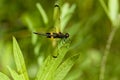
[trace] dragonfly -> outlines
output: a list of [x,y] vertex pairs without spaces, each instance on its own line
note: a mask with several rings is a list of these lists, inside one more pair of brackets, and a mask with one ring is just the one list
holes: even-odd
[[[55,3],[54,8],[53,21],[54,19],[53,23],[54,21],[54,25],[55,31],[53,32],[45,32],[47,33],[33,32],[33,33],[40,36],[45,36],[47,38],[51,38],[52,39],[52,43],[54,48],[56,48],[55,45],[56,47],[56,43],[60,40],[57,39],[62,39],[63,41],[67,40],[68,37],[69,39],[69,33],[63,33],[62,28],[61,30],[60,19],[60,8],[59,4],[60,2],[59,1],[61,0],[57,0]],[[58,58],[56,57],[60,54],[56,53],[54,53],[52,54],[53,58]]]
[[64,37],[64,39],[69,37],[69,33],[65,33],[65,34],[60,32],[58,33],[44,33],[46,34],[42,33],[34,32],[33,33],[38,35],[45,36],[48,38],[59,38],[63,39]]
[[46,36],[48,38],[54,38],[65,39],[69,38],[69,33],[62,33],[60,30],[60,9],[59,2],[57,1],[54,6],[54,16],[53,14],[54,18],[53,16],[54,22],[54,27],[56,28],[56,32],[49,32],[45,33],[33,32],[34,34],[42,36]]

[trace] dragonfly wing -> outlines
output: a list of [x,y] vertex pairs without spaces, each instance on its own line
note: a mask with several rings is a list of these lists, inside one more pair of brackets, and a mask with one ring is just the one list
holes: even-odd
[[60,25],[61,27],[60,22],[60,5],[59,7],[60,3],[59,0],[55,2],[54,11],[53,20],[54,18],[54,26],[56,30],[57,33],[60,32]]

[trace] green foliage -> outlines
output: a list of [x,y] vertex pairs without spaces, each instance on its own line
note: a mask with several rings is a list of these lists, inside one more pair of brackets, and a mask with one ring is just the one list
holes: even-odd
[[[15,38],[13,36],[13,49],[14,57],[17,69],[17,72],[21,75],[22,74],[24,80],[29,80],[28,77],[28,76],[25,64],[23,56],[18,44]],[[14,75],[12,76],[15,77],[14,74],[16,75],[9,67],[10,72]],[[14,79],[16,80],[16,78]]]
[[37,3],[36,5],[41,15],[44,22],[44,24],[48,24],[48,17],[47,16],[40,3]]
[[[57,57],[58,58],[55,58],[51,55],[48,56],[43,64],[39,69],[37,76],[35,80],[55,80],[60,79],[60,80],[64,79],[64,78],[70,69],[78,58],[79,57],[78,53],[77,55],[74,55],[69,58],[65,61],[64,62],[63,59],[68,50],[68,48],[70,43],[71,42],[67,41],[67,44],[64,40],[59,43],[61,44],[58,44],[57,52],[54,53],[59,54]],[[28,79],[28,75],[27,73],[25,64],[23,56],[18,44],[15,38],[13,36],[13,49],[14,57],[17,69],[17,72],[13,70],[9,67],[8,66],[8,70],[9,70],[11,75],[14,80],[30,80]],[[0,74],[2,75],[0,75],[2,79],[10,80],[9,79],[9,78],[2,73]],[[62,69],[64,71],[59,71]],[[63,61],[63,63],[61,62]]]
[[70,7],[68,3],[65,3],[62,7],[61,20],[61,32],[62,30],[62,33],[65,28],[67,24],[72,16],[73,12],[74,13],[76,6],[74,3],[71,7]]
[[108,17],[110,20],[113,26],[114,27],[118,27],[119,25],[119,18],[118,20],[119,14],[119,1],[117,0],[109,0],[108,3],[108,9],[103,0],[100,0],[100,2],[105,11],[108,16]]
[[[23,56],[18,44],[15,38],[13,36],[13,47],[14,59],[16,64],[17,70],[17,72],[13,70],[9,67],[8,68],[9,71],[12,76],[13,79],[16,80],[29,80],[28,77],[25,64]],[[3,80],[4,78],[7,80],[7,78],[6,76],[1,73],[1,79],[3,76]],[[9,79],[8,78],[8,80],[9,80]],[[6,77],[6,78],[5,78],[5,77]]]
[[[120,23],[120,0],[97,0],[99,1],[93,0],[55,0],[51,1],[41,0],[15,0],[17,1],[0,0],[0,80],[58,80],[99,80],[114,80],[119,80],[120,76],[120,67],[119,63],[120,59],[120,47],[119,43],[120,37],[119,38],[120,29],[119,31]],[[43,33],[50,32],[56,32],[57,28],[61,32],[70,34],[70,39],[65,40],[57,39],[47,39],[44,37],[33,34],[33,32],[39,32]],[[19,46],[17,42],[14,37],[12,46],[11,36],[15,36],[19,43]],[[54,4],[58,4],[61,8],[54,8]],[[22,57],[24,52],[24,58]]]
[[75,55],[72,55],[74,56],[70,57],[59,66],[54,75],[55,75],[54,78],[54,80],[63,80],[66,75],[67,75],[71,68],[74,64],[77,59],[78,59],[79,55],[79,54]]
[[10,80],[9,77],[4,74],[0,72],[0,80]]
[[114,26],[115,25],[117,24],[115,24],[117,20],[116,20],[119,14],[119,1],[117,0],[109,0],[108,4],[109,2],[109,15],[110,19]]
[[23,73],[19,75],[16,71],[12,70],[9,66],[8,69],[11,75],[14,80],[26,80],[24,77]]
[[120,22],[119,24],[120,20],[118,17],[119,17],[119,1],[117,0],[110,0],[108,1],[109,5],[108,3],[108,9],[106,6],[103,0],[100,0],[101,4],[106,12],[108,16],[108,17],[110,20],[112,24],[112,29],[108,37],[107,43],[104,51],[103,59],[101,60],[101,64],[100,73],[99,80],[104,80],[106,68],[106,64],[108,56],[110,52],[111,45],[116,32],[118,28],[119,26],[120,28]]
[[[36,79],[37,80],[54,80],[59,79],[57,80],[62,79],[60,80],[64,79],[64,77],[68,72],[77,59],[79,56],[80,55],[75,56],[77,55],[74,56],[74,55],[66,60],[65,62],[62,62],[63,59],[68,50],[69,44],[71,43],[68,42],[63,44],[64,41],[61,41],[60,45],[59,43],[58,46],[57,51],[54,53],[58,54],[57,58],[52,57],[51,55],[47,57],[45,61],[42,66],[41,66],[39,71],[38,72]],[[59,73],[59,69],[60,71],[62,67],[63,71]]]

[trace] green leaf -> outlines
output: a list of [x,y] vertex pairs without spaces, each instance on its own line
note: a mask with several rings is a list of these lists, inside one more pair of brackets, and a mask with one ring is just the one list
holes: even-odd
[[114,20],[115,22],[117,18],[119,13],[119,1],[117,0],[109,0],[109,13],[111,21],[114,23]]
[[39,70],[37,75],[36,80],[54,80],[52,78],[54,74],[55,71],[62,61],[65,55],[68,50],[68,49],[70,42],[66,43],[65,44],[62,40],[60,43],[61,44],[59,44],[57,49],[55,53],[58,54],[57,58],[53,58],[53,56],[49,55],[43,64],[40,68],[40,70]]
[[35,31],[34,26],[33,28],[34,25],[32,20],[28,14],[25,14],[23,18],[27,24],[28,29],[32,32],[33,31]]
[[72,14],[73,14],[76,7],[76,5],[74,3],[70,8],[68,3],[67,2],[66,4],[64,4],[62,8],[61,21],[61,31],[64,31],[64,29],[68,22],[72,16]]
[[25,80],[24,76],[25,75],[21,74],[20,75],[9,67],[8,68],[8,69],[11,75],[14,80]]
[[55,78],[54,80],[63,80],[71,68],[74,64],[77,59],[79,58],[79,54],[75,55],[70,57],[60,65],[56,71],[55,75],[54,79]]
[[82,70],[81,72],[80,68],[77,68],[75,69],[68,74],[63,80],[75,80],[79,79],[82,74]]
[[0,72],[0,80],[10,80],[8,76]]
[[48,24],[48,18],[45,12],[40,3],[37,3],[36,5],[42,17],[45,24]]
[[23,56],[18,44],[15,38],[13,36],[13,46],[14,58],[17,68],[17,72],[24,75],[24,79],[27,80],[29,80],[26,68]]

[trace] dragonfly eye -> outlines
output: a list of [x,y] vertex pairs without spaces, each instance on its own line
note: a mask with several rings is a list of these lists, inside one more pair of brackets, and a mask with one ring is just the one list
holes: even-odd
[[67,33],[65,33],[65,38],[68,38],[69,36],[69,34]]

